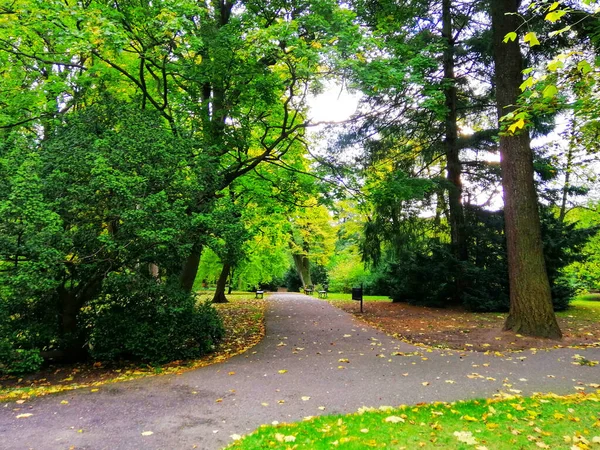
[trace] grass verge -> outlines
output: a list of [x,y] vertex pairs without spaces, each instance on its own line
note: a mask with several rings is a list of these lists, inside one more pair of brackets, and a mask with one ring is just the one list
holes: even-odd
[[437,403],[412,406],[369,408],[363,408],[356,414],[307,418],[303,422],[262,427],[230,445],[229,449],[330,449],[334,448],[353,449],[378,448],[409,449],[436,449],[509,450],[530,448],[555,449],[579,449],[600,448],[600,396],[598,391],[587,395],[579,394],[561,397],[556,395],[539,395],[531,397],[508,397],[501,399],[479,400],[451,403]]
[[[143,377],[165,374],[179,373],[224,361],[236,355],[243,353],[261,341],[265,333],[264,322],[264,312],[266,303],[260,299],[254,299],[253,293],[234,293],[228,296],[229,303],[215,305],[223,321],[226,331],[225,339],[217,346],[214,352],[196,360],[176,361],[160,366],[153,366],[145,364],[128,362],[114,363],[97,362],[80,364],[51,366],[37,373],[22,377],[8,376],[0,377],[0,401],[21,400],[81,388],[90,388],[95,392],[104,384],[126,381]],[[200,300],[207,300],[206,295],[200,294]]]

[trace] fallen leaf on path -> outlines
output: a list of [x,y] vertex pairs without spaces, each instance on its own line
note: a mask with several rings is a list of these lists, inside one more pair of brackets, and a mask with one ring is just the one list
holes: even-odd
[[318,409],[321,410],[325,410],[325,407],[323,406],[319,406]]
[[311,397],[309,396],[303,396],[301,397],[302,401],[306,401],[310,400]]
[[66,400],[62,400],[60,403],[64,405],[66,405],[70,403]]
[[140,434],[143,436],[149,436],[155,434],[151,431],[145,431]]
[[230,371],[228,374],[228,375],[232,376],[230,375],[235,375],[235,372],[234,371]]
[[278,371],[279,374],[283,374],[287,373],[287,370],[283,369]]
[[17,419],[22,418],[27,418],[32,416],[34,414],[30,413],[22,413],[24,414],[20,414],[16,416]]
[[234,434],[230,435],[230,438],[235,441],[242,439],[240,438],[242,437],[238,434]]

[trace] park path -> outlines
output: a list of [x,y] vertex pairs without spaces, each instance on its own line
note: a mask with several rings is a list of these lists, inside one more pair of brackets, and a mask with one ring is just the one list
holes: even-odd
[[[225,362],[177,375],[160,376],[104,386],[97,392],[84,389],[32,400],[20,405],[13,402],[0,404],[0,446],[1,450],[30,449],[219,449],[231,442],[231,435],[248,433],[263,423],[298,421],[307,416],[353,412],[362,406],[398,405],[493,396],[500,391],[574,393],[577,386],[589,392],[595,390],[585,384],[600,383],[600,368],[572,364],[574,354],[580,354],[591,360],[600,360],[600,347],[583,350],[565,349],[507,354],[503,357],[472,352],[428,350],[400,342],[357,321],[350,315],[322,301],[298,294],[277,294],[269,297],[266,320],[267,333],[264,340],[250,351]],[[32,414],[25,418],[16,418],[21,414]]]

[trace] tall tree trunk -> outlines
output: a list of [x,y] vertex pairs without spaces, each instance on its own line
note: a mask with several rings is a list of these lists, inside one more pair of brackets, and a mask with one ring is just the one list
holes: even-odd
[[310,270],[310,262],[307,256],[303,254],[293,254],[293,257],[296,269],[299,276],[304,287],[313,284],[311,279]]
[[225,289],[229,275],[231,267],[228,263],[224,263],[223,267],[219,277],[217,283],[214,296],[212,302],[215,303],[227,303],[228,301],[225,295]]
[[180,285],[184,291],[190,293],[192,290],[199,266],[202,249],[202,245],[195,244],[192,248],[191,252],[186,259],[183,264],[182,269],[180,276]]
[[81,282],[76,288],[67,289],[64,284],[58,287],[57,292],[60,308],[59,324],[62,343],[62,350],[57,354],[57,358],[65,362],[72,362],[79,361],[85,358],[87,354],[83,337],[78,321],[78,316],[83,306],[89,303],[100,291],[104,277],[103,275],[98,275],[85,282]]
[[235,267],[232,267],[230,271],[229,278],[228,293],[226,294],[230,295],[232,294],[234,279],[234,275]]
[[569,193],[571,186],[571,174],[573,170],[574,156],[574,149],[577,144],[577,132],[576,128],[575,117],[573,116],[570,122],[570,140],[567,151],[567,158],[565,172],[565,181],[562,190],[562,196],[559,214],[559,222],[563,225],[567,210],[567,205]]
[[[445,49],[443,55],[444,80],[445,86],[444,90],[446,111],[445,130],[445,140],[447,167],[447,179],[452,186],[448,191],[449,220],[451,235],[451,243],[454,256],[460,263],[468,260],[468,254],[464,213],[462,201],[462,183],[461,179],[462,169],[458,140],[457,92],[455,70],[455,38],[453,34],[452,13],[452,0],[442,0],[442,35],[445,41]],[[461,265],[456,272],[455,287],[455,302],[459,303],[462,298],[465,278]]]
[[[500,134],[500,148],[503,189],[504,193],[505,229],[507,244],[510,296],[510,311],[504,326],[505,330],[509,330],[526,335],[559,339],[562,335],[553,310],[550,286],[545,266],[539,216],[537,196],[534,183],[533,159],[528,132],[524,131],[516,135]],[[503,43],[504,35],[518,29],[520,24],[517,14],[520,0],[493,0],[491,4],[496,85],[497,108],[500,117],[509,112],[512,105],[516,105],[522,78],[522,58],[518,42]]]

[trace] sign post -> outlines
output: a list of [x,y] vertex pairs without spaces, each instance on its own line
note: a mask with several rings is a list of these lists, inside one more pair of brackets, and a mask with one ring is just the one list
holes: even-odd
[[363,290],[362,283],[360,288],[352,288],[352,300],[360,301],[360,312],[363,313]]

